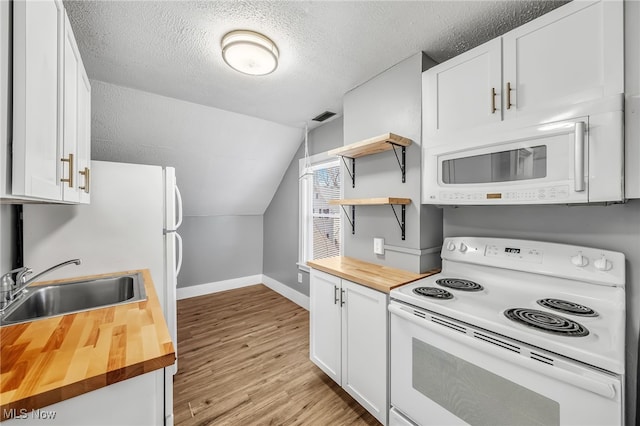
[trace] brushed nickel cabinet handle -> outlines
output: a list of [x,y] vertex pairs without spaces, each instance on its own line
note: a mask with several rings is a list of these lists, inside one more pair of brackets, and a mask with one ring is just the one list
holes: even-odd
[[80,176],[81,175],[85,177],[85,182],[84,186],[79,187],[79,189],[84,190],[85,194],[90,192],[90,169],[86,167],[85,167],[83,171],[79,171]]
[[506,108],[509,109],[510,109],[512,105],[511,100],[511,93],[512,89],[511,84],[512,83],[508,82],[506,84]]
[[64,162],[68,163],[68,166],[69,178],[65,179],[66,178],[61,178],[60,181],[63,182],[68,183],[69,188],[73,188],[74,184],[74,178],[73,180],[74,171],[73,173],[74,167],[73,165],[74,161],[74,154],[70,153],[68,158],[62,158],[61,161]]
[[334,305],[338,303],[339,299],[338,294],[338,287],[334,285]]
[[491,90],[491,113],[493,114],[497,111],[496,104],[496,91],[494,87],[492,87]]

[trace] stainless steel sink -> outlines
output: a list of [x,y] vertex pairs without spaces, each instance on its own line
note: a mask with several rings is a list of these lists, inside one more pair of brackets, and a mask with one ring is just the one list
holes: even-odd
[[74,281],[51,285],[29,287],[19,301],[6,310],[0,318],[0,325],[8,325],[98,308],[146,300],[146,295],[143,279],[140,273],[135,274],[119,275],[90,280]]

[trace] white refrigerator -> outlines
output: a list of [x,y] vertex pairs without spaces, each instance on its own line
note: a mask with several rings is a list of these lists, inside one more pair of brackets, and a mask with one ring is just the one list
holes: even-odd
[[[177,278],[182,262],[182,240],[176,231],[182,221],[182,202],[176,181],[174,168],[113,162],[91,161],[91,205],[25,205],[23,212],[24,265],[33,269],[35,273],[68,259],[81,258],[82,265],[62,268],[42,279],[53,279],[149,268],[177,354],[176,313],[176,292]],[[157,373],[157,397],[152,417],[164,420],[165,425],[173,425],[173,376],[177,370],[177,363]]]

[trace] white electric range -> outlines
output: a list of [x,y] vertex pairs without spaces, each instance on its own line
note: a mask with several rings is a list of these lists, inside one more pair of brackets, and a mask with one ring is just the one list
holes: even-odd
[[625,349],[625,256],[620,253],[598,249],[532,241],[487,238],[458,237],[445,239],[442,251],[442,269],[440,273],[392,290],[389,310],[391,314],[391,424],[443,425],[448,424],[575,424],[614,425],[623,423],[623,388]]

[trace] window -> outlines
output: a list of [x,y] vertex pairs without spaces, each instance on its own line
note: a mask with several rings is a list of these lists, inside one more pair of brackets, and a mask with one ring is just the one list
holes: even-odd
[[[304,168],[304,159],[301,161],[299,186],[300,204],[300,226],[299,265],[304,266],[308,260],[325,258],[340,255],[342,242],[340,205],[329,205],[329,200],[341,198],[341,177],[339,160],[335,159],[321,162],[312,162],[310,167]],[[322,156],[326,159],[326,155]]]

